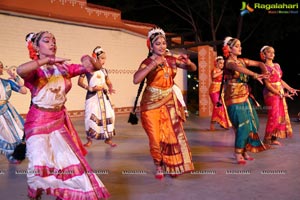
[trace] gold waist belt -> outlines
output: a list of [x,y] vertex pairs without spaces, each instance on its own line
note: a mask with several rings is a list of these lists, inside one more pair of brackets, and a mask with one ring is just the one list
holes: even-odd
[[32,104],[34,107],[40,110],[44,111],[53,112],[57,112],[62,110],[62,106],[56,106],[53,108],[47,108],[41,107],[35,104]]
[[229,82],[228,85],[234,85],[232,86],[239,85],[248,85],[245,83],[241,83]]
[[270,83],[273,85],[281,85],[281,82],[272,82],[274,83]]
[[145,88],[147,89],[147,90],[153,93],[160,95],[165,96],[171,92],[172,92],[172,87],[164,90],[162,89],[156,88],[149,86]]

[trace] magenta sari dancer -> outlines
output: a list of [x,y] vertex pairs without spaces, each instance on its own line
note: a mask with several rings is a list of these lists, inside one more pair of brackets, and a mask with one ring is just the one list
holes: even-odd
[[[264,96],[264,100],[268,110],[268,120],[266,126],[265,135],[265,139],[270,140],[272,136],[278,137],[279,138],[283,138],[292,137],[292,129],[288,112],[288,107],[285,98],[282,98],[278,95],[274,94],[266,88],[265,87],[263,92]],[[283,93],[283,88],[281,84],[282,71],[279,65],[280,64],[275,63],[273,67],[268,66],[266,65],[268,71],[270,75],[269,80],[273,88]]]
[[66,99],[66,95],[71,88],[71,80],[70,78],[86,72],[86,69],[81,65],[58,65],[54,66],[54,72],[50,72],[43,66],[32,72],[32,74],[24,79],[26,86],[30,89],[32,96],[32,103],[24,125],[27,142],[27,156],[29,160],[27,177],[28,189],[28,196],[35,198],[41,195],[43,191],[51,195],[67,200],[81,200],[100,199],[109,197],[108,191],[98,177],[96,176],[84,157],[86,152],[70,120],[64,105]]
[[221,106],[217,106],[217,104],[219,101],[220,90],[221,88],[222,74],[213,79],[212,77],[212,82],[209,89],[209,93],[211,100],[213,104],[213,109],[212,113],[211,122],[217,122],[221,126],[224,128],[228,128],[232,126],[231,122],[230,122],[225,104],[223,94],[221,97],[221,101],[222,105]]

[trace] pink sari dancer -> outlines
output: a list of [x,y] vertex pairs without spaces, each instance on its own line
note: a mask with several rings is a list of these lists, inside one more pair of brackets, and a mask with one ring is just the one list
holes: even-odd
[[260,54],[261,58],[265,63],[266,69],[269,74],[269,78],[264,80],[265,84],[265,87],[263,92],[264,96],[264,100],[266,105],[268,109],[268,118],[266,128],[265,130],[264,143],[272,145],[282,145],[276,138],[283,138],[292,137],[292,132],[293,132],[288,112],[288,107],[286,101],[286,97],[287,97],[293,100],[293,96],[297,94],[300,90],[295,89],[288,85],[282,78],[283,73],[278,63],[274,63],[273,61],[275,57],[275,51],[273,47],[268,45],[261,47]]
[[222,71],[224,64],[224,60],[222,56],[218,56],[216,59],[216,66],[211,72],[212,81],[209,89],[209,93],[211,100],[213,104],[213,109],[212,113],[211,120],[210,130],[215,130],[214,124],[217,123],[223,128],[227,129],[232,126],[232,125],[228,116],[228,115],[224,100],[224,95],[222,94],[220,99],[220,93],[222,84],[223,69]]
[[[32,104],[29,111],[24,125],[27,143],[27,154],[29,161],[28,172],[28,188],[29,196],[35,197],[41,195],[42,190],[48,194],[58,196],[63,199],[81,200],[82,199],[98,199],[109,196],[108,192],[100,180],[95,174],[84,158],[87,152],[84,148],[71,122],[64,106],[65,99],[64,95],[70,90],[71,86],[70,78],[86,70],[81,65],[64,65],[55,69],[54,74],[50,79],[45,75],[47,70],[42,67],[25,80],[25,84],[30,90],[32,94]],[[62,88],[61,92],[55,93],[52,95],[47,93],[49,101],[43,99],[47,91],[54,88]],[[33,77],[38,76],[41,82],[36,86]]]
[[[268,118],[266,126],[265,135],[265,142],[273,140],[277,140],[274,138],[283,138],[292,137],[292,129],[288,112],[288,107],[286,101],[286,99],[281,97],[280,95],[276,95],[266,88],[265,87],[263,92],[264,96],[264,101],[268,109]],[[279,91],[283,94],[284,93],[283,88],[281,84],[282,71],[276,62],[273,67],[266,65],[267,69],[270,74],[269,81],[273,88],[277,89]]]
[[18,74],[24,79],[25,86],[31,91],[31,104],[24,126],[27,148],[27,156],[29,161],[27,177],[28,191],[28,197],[33,200],[40,199],[43,192],[49,195],[57,197],[57,200],[92,200],[108,198],[110,195],[105,186],[93,171],[84,157],[87,152],[84,148],[77,133],[72,124],[64,105],[67,99],[66,96],[70,90],[72,85],[71,78],[87,72],[98,70],[102,67],[89,56],[83,56],[81,60],[82,64],[69,64],[65,62],[69,59],[56,57],[56,41],[54,35],[46,31],[41,31],[28,40],[28,48],[30,52],[30,56],[33,60],[20,65],[17,70]]

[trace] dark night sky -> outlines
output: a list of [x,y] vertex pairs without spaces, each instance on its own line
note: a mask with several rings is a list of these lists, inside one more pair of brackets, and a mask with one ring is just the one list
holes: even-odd
[[[269,14],[264,10],[255,9],[253,13],[247,14],[243,17],[243,32],[241,36],[242,46],[242,57],[246,57],[255,60],[259,60],[259,51],[262,46],[266,45],[270,45],[275,48],[276,56],[274,61],[279,63],[283,71],[283,78],[290,86],[300,89],[300,62],[299,55],[300,39],[299,35],[300,25],[299,14]],[[153,6],[155,1],[156,0],[88,0],[87,2],[118,9],[122,12],[122,19],[135,21],[155,24],[161,27],[166,31],[175,33],[190,32],[191,29],[188,24],[175,15],[169,12],[165,9],[159,6]],[[236,18],[231,18],[229,24],[227,20],[222,27],[217,33],[217,40],[222,40],[227,36],[235,37],[235,35],[227,34],[236,32],[235,24],[240,14],[240,9],[243,1],[227,1],[229,2],[225,8],[231,11],[226,13],[227,17],[235,14]],[[290,4],[300,2],[293,0],[249,0],[245,2],[253,6],[254,3],[269,3],[267,4],[283,3]],[[210,41],[210,29],[208,24],[198,23],[202,31],[203,41]],[[247,37],[248,32],[252,30],[256,23],[259,23],[259,28],[255,30],[251,37]],[[221,54],[221,44],[218,48],[218,54]],[[215,3],[225,1],[223,0],[214,0]],[[295,97],[298,102],[300,97]],[[259,21],[262,17],[263,21]]]

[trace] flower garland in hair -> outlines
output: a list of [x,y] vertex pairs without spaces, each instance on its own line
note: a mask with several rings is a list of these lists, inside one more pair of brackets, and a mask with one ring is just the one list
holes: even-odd
[[93,51],[92,57],[95,58],[96,58],[103,53],[104,53],[104,50],[99,46],[97,46]]
[[227,58],[229,57],[230,53],[229,47],[227,44],[225,47],[224,45],[222,49],[224,57]]
[[260,57],[262,61],[265,61],[265,57],[264,50],[270,47],[266,45],[262,47],[260,51]]
[[159,27],[155,27],[151,29],[148,33],[148,38],[149,38],[154,34],[160,34],[164,36],[165,36],[165,32],[160,28]]
[[214,63],[216,67],[218,61],[220,60],[224,60],[222,56],[217,56],[215,59]]
[[224,39],[223,48],[222,49],[224,57],[227,58],[229,57],[230,50],[229,49],[229,44],[228,46],[229,40],[230,42],[233,38],[228,36]]
[[38,58],[37,52],[33,45],[33,41],[35,37],[35,33],[31,32],[32,33],[27,34],[25,40],[27,44],[27,47],[29,51],[29,57],[33,60],[37,60]]
[[217,56],[215,60],[218,61],[219,60],[223,60],[223,57],[221,56]]
[[148,37],[146,43],[146,44],[148,48],[149,50],[151,45],[151,44],[158,35],[163,35],[161,36],[165,37],[165,33],[162,29],[158,27],[155,27],[151,29],[148,33]]
[[228,45],[229,41],[233,39],[232,37],[228,36],[224,39],[223,47],[224,46]]
[[146,44],[149,50],[150,48],[150,39],[148,38],[146,42]]

